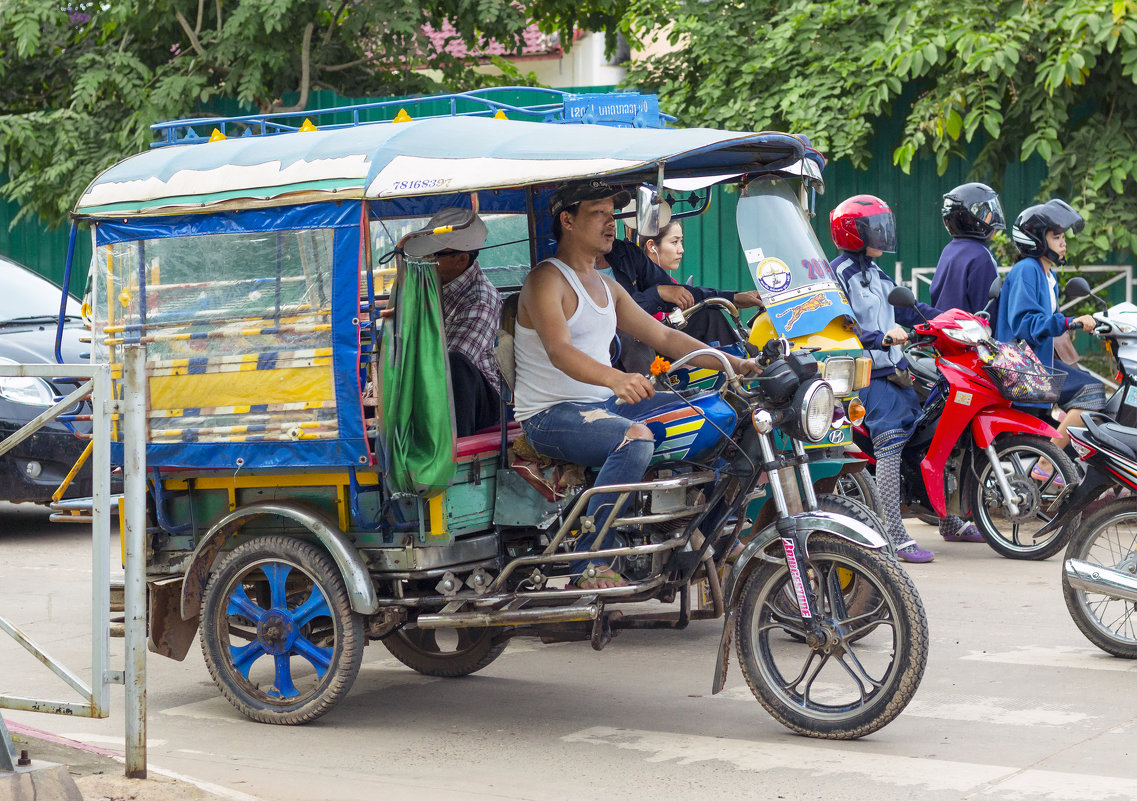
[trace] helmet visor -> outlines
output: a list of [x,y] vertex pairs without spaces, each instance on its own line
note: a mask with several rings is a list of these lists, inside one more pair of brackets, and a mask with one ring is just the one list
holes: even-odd
[[1047,229],[1067,231],[1072,229],[1075,234],[1079,233],[1084,227],[1084,221],[1080,214],[1064,201],[1059,199],[1053,199],[1041,205],[1041,212],[1038,216],[1045,222]]
[[872,248],[888,253],[895,253],[897,249],[897,236],[894,215],[890,212],[885,212],[864,217],[857,219],[857,229],[866,248]]
[[1005,218],[998,196],[975,202],[968,205],[968,209],[980,223],[986,224],[992,230],[1002,230],[1006,229]]

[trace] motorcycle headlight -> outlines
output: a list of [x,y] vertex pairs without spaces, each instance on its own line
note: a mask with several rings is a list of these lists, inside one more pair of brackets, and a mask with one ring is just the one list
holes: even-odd
[[836,396],[844,396],[850,394],[853,390],[856,368],[855,360],[851,357],[843,356],[833,356],[824,360],[820,365],[821,376],[831,385],[833,392]]
[[[0,377],[0,397],[9,401],[26,405],[51,406],[54,402],[55,392],[43,379],[31,377]],[[0,356],[0,364],[13,365],[18,364],[13,360]]]
[[991,337],[990,328],[985,324],[976,320],[958,320],[959,329],[947,328],[943,329],[947,336],[957,341],[968,344],[975,344]]
[[833,419],[833,413],[835,398],[834,392],[828,381],[820,380],[812,383],[805,387],[798,408],[802,433],[810,442],[819,442],[826,437]]

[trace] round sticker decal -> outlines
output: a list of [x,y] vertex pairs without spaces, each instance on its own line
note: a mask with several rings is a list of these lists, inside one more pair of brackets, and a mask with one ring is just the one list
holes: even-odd
[[768,257],[759,262],[755,269],[756,280],[763,289],[773,292],[780,291],[788,287],[791,280],[791,274],[787,264],[775,257]]

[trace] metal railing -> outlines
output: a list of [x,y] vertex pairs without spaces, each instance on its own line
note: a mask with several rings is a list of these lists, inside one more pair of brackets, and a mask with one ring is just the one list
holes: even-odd
[[[92,640],[90,680],[85,680],[49,654],[15,624],[0,615],[0,628],[79,694],[82,700],[62,700],[0,694],[0,708],[99,718],[109,716],[109,685],[126,685],[126,776],[143,779],[146,774],[145,739],[145,673],[146,635],[145,584],[145,473],[144,348],[126,347],[123,368],[124,401],[112,397],[110,364],[63,364],[0,365],[1,377],[72,378],[81,380],[79,387],[0,443],[1,456],[89,396],[92,403]],[[125,525],[125,620],[126,664],[123,670],[109,668],[110,567],[110,437],[112,413],[118,415],[123,424],[126,502]],[[14,770],[11,759],[14,753],[7,728],[0,716],[0,770]]]
[[[209,142],[214,137],[267,136],[319,128],[326,131],[372,124],[435,117],[472,116],[487,117],[512,114],[512,118],[558,124],[588,123],[620,127],[640,127],[663,128],[677,118],[660,112],[657,95],[633,92],[588,93],[578,94],[548,88],[511,86],[490,88],[458,93],[421,96],[326,108],[225,117],[186,118],[152,124],[151,129],[160,138],[151,144],[151,148]],[[531,101],[524,105],[502,99],[517,94],[526,95]]]
[[[1124,286],[1125,302],[1133,302],[1135,283],[1137,279],[1137,269],[1132,265],[1088,265],[1076,267],[1077,273],[1085,277],[1097,294],[1102,295],[1102,291],[1118,284]],[[930,288],[936,267],[923,267],[913,268],[909,273],[909,277],[905,280],[902,262],[896,262],[896,280],[898,284],[907,283],[918,298],[921,288]],[[1075,300],[1062,302],[1059,307],[1064,309],[1079,302]],[[1097,275],[1109,275],[1104,281],[1097,283],[1092,278]],[[1010,266],[998,267],[998,272],[1004,275],[1011,270]]]

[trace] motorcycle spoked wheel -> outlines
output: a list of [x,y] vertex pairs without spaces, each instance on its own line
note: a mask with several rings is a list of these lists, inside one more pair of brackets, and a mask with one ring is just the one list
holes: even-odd
[[488,628],[461,628],[457,629],[399,629],[382,640],[388,651],[403,664],[424,675],[451,678],[466,676],[483,669],[499,657],[508,645],[508,639],[497,643],[494,638],[502,632]]
[[[1086,518],[1067,546],[1064,559],[1076,559],[1133,575],[1137,573],[1137,507],[1133,497],[1121,497],[1111,501]],[[1089,641],[1106,652],[1122,658],[1137,659],[1137,606],[1134,602],[1072,588],[1063,570],[1062,586],[1066,605],[1075,623]]]
[[[818,598],[823,636],[818,640],[809,635],[798,612],[786,614],[778,603],[791,579],[786,564],[763,562],[750,574],[741,592],[735,633],[741,669],[753,694],[766,710],[785,727],[806,736],[829,739],[855,739],[874,732],[892,721],[909,703],[922,679],[928,656],[929,639],[926,613],[912,580],[889,552],[867,549],[830,534],[819,533],[809,537],[808,578]],[[842,575],[847,573],[870,588],[877,601],[872,608],[853,612],[847,607]]]
[[857,501],[870,509],[883,521],[883,509],[875,479],[866,467],[859,471],[839,476],[834,488],[834,494]]
[[[999,462],[1013,473],[1008,479],[1011,487],[1025,501],[1020,506],[1018,515],[1011,517],[1002,504],[1003,496],[990,461],[983,452],[978,454],[976,467],[977,479],[972,481],[972,504],[974,523],[984,535],[990,547],[1004,557],[1025,560],[1041,560],[1049,558],[1064,548],[1070,535],[1070,527],[1064,527],[1040,538],[1034,534],[1053,517],[1055,503],[1063,488],[1053,477],[1059,474],[1067,487],[1079,480],[1077,469],[1067,455],[1048,439],[1034,435],[1016,435],[997,439],[994,445]],[[1041,459],[1048,461],[1054,469],[1045,481],[1031,478],[1031,472]]]
[[307,723],[326,713],[348,692],[358,672],[365,643],[362,616],[352,611],[342,576],[326,553],[310,543],[284,536],[266,536],[249,540],[225,556],[205,589],[202,608],[201,647],[210,675],[226,698],[244,715],[258,722],[291,725]]

